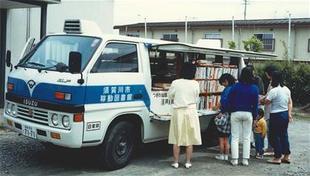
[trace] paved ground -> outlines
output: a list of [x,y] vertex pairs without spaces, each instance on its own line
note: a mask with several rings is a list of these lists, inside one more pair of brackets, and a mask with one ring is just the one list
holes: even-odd
[[134,160],[125,168],[115,171],[109,172],[105,171],[101,168],[101,164],[96,158],[96,153],[94,149],[80,150],[63,150],[56,152],[47,151],[39,142],[20,136],[13,132],[2,130],[0,128],[0,175],[32,175],[36,176],[47,175],[111,175],[115,176],[132,175],[151,175],[155,176],[174,175],[194,175],[198,176],[203,175],[230,175],[228,176],[237,175],[287,175],[291,176],[300,175],[310,175],[310,122],[310,118],[305,118],[301,119],[297,119],[289,126],[289,133],[291,145],[293,164],[271,165],[262,160],[251,159],[249,167],[241,166],[232,167],[228,162],[221,162],[214,159],[215,153],[217,152],[215,148],[208,149],[202,146],[196,149],[193,158],[193,167],[190,169],[180,168],[176,170],[168,166],[172,160],[171,153],[171,147],[164,142],[159,143],[149,144],[141,148]]

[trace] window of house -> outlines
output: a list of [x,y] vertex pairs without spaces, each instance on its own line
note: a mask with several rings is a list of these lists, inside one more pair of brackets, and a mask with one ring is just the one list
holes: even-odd
[[221,38],[221,34],[219,33],[205,33],[204,36],[204,40],[206,40],[206,43],[211,46],[216,47],[222,47],[223,45],[223,39]]
[[137,48],[136,44],[120,43],[113,42],[108,44],[107,44],[104,50],[96,62],[93,69],[92,68],[92,72],[102,73],[103,72],[138,72],[138,65]]
[[128,33],[125,35],[132,37],[140,37],[139,34],[140,33]]
[[205,33],[205,37],[203,38],[208,39],[221,39],[221,34],[219,33]]
[[178,38],[177,34],[163,34],[163,38],[161,40],[173,41],[178,42]]
[[275,49],[275,40],[273,34],[267,33],[263,34],[254,34],[254,37],[255,35],[258,39],[262,41],[263,45],[263,51],[274,51]]

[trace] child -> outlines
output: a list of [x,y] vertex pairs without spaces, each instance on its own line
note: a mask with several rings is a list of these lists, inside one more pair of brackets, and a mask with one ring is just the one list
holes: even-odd
[[257,159],[261,159],[263,158],[264,150],[263,151],[264,145],[264,139],[266,135],[267,129],[266,121],[264,117],[264,113],[263,109],[259,108],[258,112],[258,116],[259,116],[256,123],[255,124],[254,131],[255,143],[256,153],[256,157]]
[[231,88],[235,83],[235,79],[232,75],[225,73],[219,78],[219,83],[225,87],[221,95],[220,105],[220,109],[221,113],[214,119],[218,130],[219,136],[220,155],[217,155],[215,158],[219,160],[228,160],[229,148],[229,142],[228,138],[230,134],[230,116],[228,112],[228,102],[227,100],[229,92]]

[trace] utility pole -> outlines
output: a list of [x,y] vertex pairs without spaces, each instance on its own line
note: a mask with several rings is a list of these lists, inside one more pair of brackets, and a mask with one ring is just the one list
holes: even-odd
[[249,0],[244,0],[244,20],[246,20],[247,9],[248,1]]

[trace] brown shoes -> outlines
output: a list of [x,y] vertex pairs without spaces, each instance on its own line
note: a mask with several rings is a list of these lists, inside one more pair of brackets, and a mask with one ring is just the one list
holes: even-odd
[[268,160],[267,159],[267,163],[276,164],[281,164],[281,159],[274,159],[276,158]]

